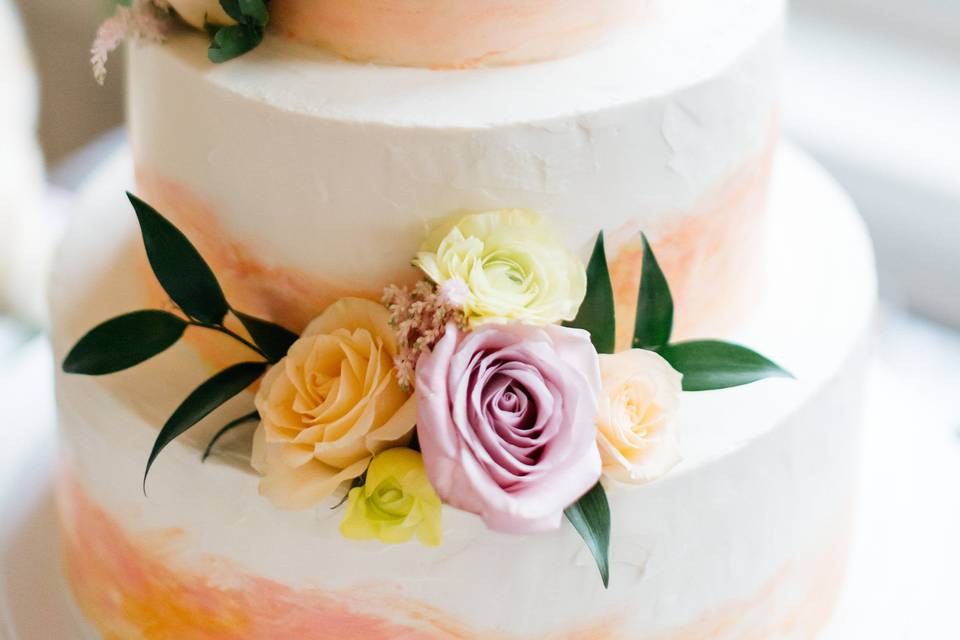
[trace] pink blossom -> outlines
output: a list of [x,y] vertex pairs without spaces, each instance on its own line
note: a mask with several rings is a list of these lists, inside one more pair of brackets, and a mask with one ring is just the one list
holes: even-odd
[[395,362],[398,380],[404,390],[412,390],[417,363],[422,354],[430,350],[442,337],[446,326],[450,321],[462,327],[465,321],[464,316],[459,306],[441,293],[429,282],[421,281],[411,289],[392,286],[385,288],[383,301],[390,313],[390,324],[397,336],[397,347],[398,353]]
[[163,42],[170,28],[169,6],[165,0],[133,0],[131,6],[118,6],[113,15],[100,25],[91,49],[91,62],[95,78],[102,85],[107,74],[106,65],[110,53],[117,49],[126,38],[138,38],[154,42]]
[[598,482],[602,464],[596,443],[597,398],[601,387],[597,355],[585,331],[554,326],[508,325],[486,325],[467,333],[450,324],[432,352],[421,357],[416,376],[419,438],[429,479],[441,497],[452,506],[480,515],[491,529],[509,533],[526,534],[558,528],[564,511]]

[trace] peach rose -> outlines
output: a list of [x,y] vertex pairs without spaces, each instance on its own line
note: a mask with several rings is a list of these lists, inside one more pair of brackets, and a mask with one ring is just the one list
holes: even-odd
[[226,13],[221,6],[219,0],[167,0],[167,2],[185,22],[198,29],[203,29],[206,23],[221,25],[228,25],[234,22]]
[[680,456],[675,434],[675,427],[680,396],[682,392],[681,374],[674,370],[667,361],[653,351],[635,349],[611,355],[601,355],[600,365],[603,389],[599,400],[598,429],[598,444],[603,464],[603,472],[608,477],[625,483],[640,484],[650,482],[664,475],[679,462]]
[[310,324],[285,357],[268,371],[256,396],[256,406],[262,419],[254,438],[253,467],[263,475],[259,490],[278,507],[292,509],[307,508],[328,497],[343,483],[361,475],[374,455],[388,448],[406,445],[416,421],[416,404],[412,396],[401,389],[395,371],[396,344],[394,334],[388,323],[389,313],[383,306],[369,300],[345,298],[332,305]]

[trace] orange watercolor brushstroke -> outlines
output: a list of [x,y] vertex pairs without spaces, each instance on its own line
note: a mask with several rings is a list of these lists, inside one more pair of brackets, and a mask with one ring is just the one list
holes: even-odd
[[[712,193],[704,196],[694,212],[683,216],[672,227],[642,229],[648,234],[673,291],[677,309],[674,337],[679,339],[710,334],[722,335],[739,319],[758,296],[762,265],[765,203],[773,155],[778,138],[778,127],[772,124],[767,146]],[[138,167],[137,182],[141,196],[172,220],[192,241],[216,273],[230,301],[245,312],[276,322],[298,332],[331,303],[347,295],[379,300],[383,292],[332,281],[295,268],[264,264],[249,247],[227,235],[212,208],[187,188]],[[610,272],[616,300],[618,350],[630,347],[637,290],[641,278],[642,246],[638,237],[640,227],[629,222],[609,235]],[[217,369],[250,356],[248,350],[218,335],[197,331],[186,335],[204,359]],[[151,304],[169,308],[169,300],[154,278],[144,257],[139,263]],[[416,280],[416,271],[403,265],[391,281],[404,285]],[[227,325],[243,335],[246,331],[233,319]]]
[[[137,175],[138,194],[174,223],[191,241],[214,271],[232,305],[243,312],[279,323],[298,334],[329,305],[346,296],[354,296],[380,301],[383,289],[368,289],[326,279],[295,268],[264,264],[247,245],[234,239],[225,231],[211,208],[187,188],[138,168]],[[185,336],[206,362],[216,369],[250,358],[250,352],[239,344],[207,331],[190,331]],[[169,308],[171,303],[150,270],[145,255],[141,253],[139,268],[146,286],[148,300],[155,306]],[[410,266],[401,266],[392,280],[399,284],[414,282],[417,274]],[[242,335],[247,335],[241,324],[230,315],[226,325]]]
[[[368,586],[338,591],[315,589],[296,590],[266,578],[249,575],[222,558],[205,558],[189,567],[176,556],[176,547],[186,534],[174,528],[133,536],[90,499],[69,472],[61,475],[58,494],[66,575],[79,607],[106,640],[248,640],[290,638],[301,640],[341,639],[374,640],[437,640],[444,638],[471,640],[522,640],[502,633],[475,632],[436,608]],[[622,617],[608,616],[605,622],[566,632],[535,637],[539,640],[698,640],[756,640],[773,637],[814,637],[830,617],[842,576],[850,528],[847,523],[823,550],[788,564],[752,597],[706,613],[692,624],[657,635],[625,631]],[[792,593],[785,607],[782,595],[786,590]]]
[[769,137],[769,141],[761,153],[750,159],[715,191],[702,197],[699,205],[684,215],[673,226],[661,229],[641,229],[631,222],[612,232],[609,266],[615,294],[618,350],[629,349],[633,331],[637,292],[641,278],[643,250],[639,232],[646,232],[669,283],[675,300],[676,309],[674,337],[679,339],[712,334],[722,335],[745,313],[758,294],[762,263],[766,198],[774,153],[778,139],[778,127],[773,125]]
[[[200,563],[204,570],[182,566],[174,552],[184,533],[176,529],[156,531],[132,536],[90,498],[68,473],[61,475],[58,491],[65,573],[79,607],[106,640],[248,640],[290,638],[301,640],[431,640],[450,639],[479,640],[519,640],[502,634],[475,633],[437,608],[366,586],[339,591],[316,589],[296,590],[272,580],[246,574],[223,558],[205,558]],[[589,640],[614,637],[613,623],[608,622],[578,631],[553,637],[557,640]]]

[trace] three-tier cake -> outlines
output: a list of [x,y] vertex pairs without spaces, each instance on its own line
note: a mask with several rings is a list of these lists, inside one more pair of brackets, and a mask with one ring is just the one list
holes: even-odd
[[[61,251],[51,290],[54,347],[67,370],[57,381],[64,460],[59,488],[65,570],[86,635],[114,639],[393,638],[810,638],[827,623],[842,578],[856,464],[858,408],[875,287],[870,245],[852,204],[817,166],[778,138],[779,78],[784,8],[779,0],[598,0],[588,4],[569,0],[270,0],[268,22],[238,3],[171,2],[187,21],[212,20],[216,52],[255,32],[256,49],[222,62],[205,34],[133,1],[169,21],[162,42],[134,42],[128,66],[130,150],[107,162],[87,189]],[[170,425],[200,383],[232,370],[236,387],[212,413],[192,407],[199,424]],[[152,309],[140,333],[107,327],[93,351],[84,333],[110,317]],[[200,457],[220,427],[241,415],[251,420],[226,431],[203,463]],[[210,276],[220,284],[224,305],[203,297]]]

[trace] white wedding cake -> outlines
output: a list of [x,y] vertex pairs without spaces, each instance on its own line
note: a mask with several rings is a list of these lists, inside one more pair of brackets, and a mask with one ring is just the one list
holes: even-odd
[[876,289],[870,243],[851,203],[824,172],[778,137],[780,58],[785,7],[777,0],[600,0],[587,4],[562,0],[171,2],[187,22],[207,14],[213,41],[159,6],[135,0],[123,20],[143,27],[144,15],[166,26],[129,46],[129,150],[106,163],[85,192],[62,247],[50,291],[63,454],[59,488],[65,570],[85,635],[112,639],[393,638],[632,639],[814,637],[829,619],[843,573],[854,487],[860,395]]

